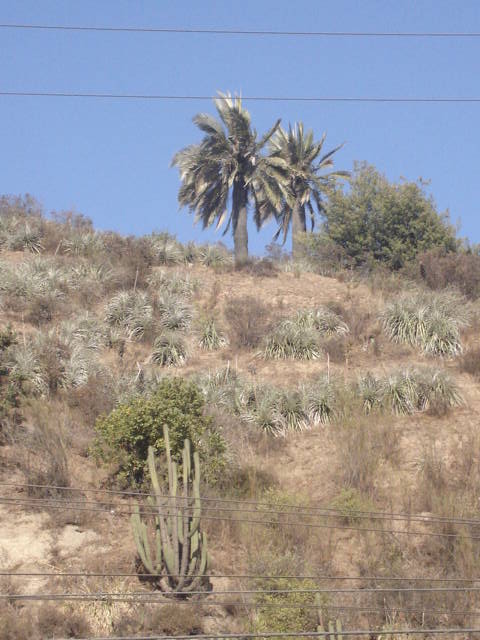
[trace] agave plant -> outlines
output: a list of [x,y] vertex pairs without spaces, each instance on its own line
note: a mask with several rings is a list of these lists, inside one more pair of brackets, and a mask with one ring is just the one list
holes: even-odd
[[311,360],[318,359],[321,355],[322,351],[319,342],[319,337],[316,331],[290,320],[287,320],[280,323],[267,338],[263,354],[264,358],[281,359],[296,359]]
[[81,262],[83,263],[72,265],[70,273],[70,279],[71,287],[75,288],[83,285],[95,290],[100,287],[104,287],[111,282],[114,276],[113,271],[107,264],[97,264],[89,262]]
[[188,273],[185,277],[180,273],[176,272],[172,273],[162,268],[158,268],[153,270],[147,281],[150,289],[157,290],[162,294],[171,294],[179,296],[190,297],[197,286],[197,284]]
[[336,396],[334,387],[329,380],[325,379],[319,381],[314,385],[306,389],[304,402],[309,421],[316,426],[329,423],[335,418],[336,412]]
[[30,226],[26,221],[25,223],[20,225],[11,235],[6,245],[13,250],[26,250],[36,254],[42,252],[44,248],[41,241],[42,237],[41,229]]
[[150,241],[154,258],[158,264],[167,265],[178,264],[183,261],[183,249],[181,244],[172,236],[166,232],[155,233],[150,236]]
[[417,403],[419,411],[425,411],[432,410],[438,413],[446,413],[449,409],[463,404],[463,399],[455,383],[447,373],[441,370],[430,370],[416,371],[417,391],[418,400]]
[[402,372],[396,373],[389,376],[385,379],[383,386],[383,400],[386,407],[395,415],[399,416],[412,414],[417,410],[419,402],[418,387],[416,378],[412,371],[407,370]]
[[105,321],[111,326],[124,329],[129,339],[138,340],[142,339],[147,331],[152,328],[153,322],[153,307],[147,294],[143,292],[133,291],[122,291],[114,296],[107,304],[105,310]]
[[90,231],[83,233],[75,233],[70,236],[70,238],[63,240],[63,252],[69,254],[76,256],[91,256],[102,251],[104,248],[104,241],[102,235],[97,232]]
[[233,413],[239,413],[242,402],[241,395],[243,388],[242,383],[236,371],[228,363],[226,366],[215,371],[197,378],[197,382],[205,397],[206,403],[213,406],[222,407]]
[[240,416],[244,421],[252,423],[260,430],[266,434],[278,437],[284,434],[284,423],[279,420],[279,414],[277,410],[277,404],[279,392],[271,386],[264,385],[249,388],[247,393],[242,399],[242,409]]
[[107,330],[103,322],[95,315],[87,311],[72,320],[64,321],[60,326],[60,332],[68,342],[79,345],[88,350],[96,351],[107,345]]
[[460,338],[460,330],[469,325],[469,311],[465,301],[462,297],[450,292],[442,293],[420,293],[404,296],[387,306],[381,316],[385,333],[392,341],[418,347],[426,354],[431,355],[452,357],[461,354],[463,350]]
[[161,366],[178,366],[184,363],[187,358],[187,348],[185,342],[181,336],[173,331],[159,336],[154,341],[152,353],[150,358],[152,362]]
[[217,327],[214,318],[207,318],[201,323],[200,330],[200,335],[199,344],[200,348],[210,351],[217,350],[224,347],[228,344],[228,339]]
[[201,246],[199,254],[199,259],[201,264],[208,267],[216,267],[231,263],[233,259],[232,256],[227,249],[219,245],[214,245],[209,244]]
[[25,341],[23,344],[17,344],[12,346],[9,350],[7,360],[7,364],[11,379],[22,385],[26,385],[34,395],[43,395],[48,393],[48,383],[38,354],[32,346]]
[[309,423],[307,414],[304,407],[303,394],[299,391],[293,390],[291,391],[283,391],[279,392],[274,405],[274,417],[278,425],[278,433],[286,436],[289,432],[296,431],[301,431],[307,428]]
[[157,304],[160,325],[167,330],[184,330],[189,328],[192,318],[192,308],[181,298],[171,294],[163,294],[158,297]]
[[358,380],[355,391],[358,395],[362,404],[363,409],[366,414],[369,414],[376,409],[381,409],[384,399],[384,388],[382,381],[369,372],[364,376],[363,376]]

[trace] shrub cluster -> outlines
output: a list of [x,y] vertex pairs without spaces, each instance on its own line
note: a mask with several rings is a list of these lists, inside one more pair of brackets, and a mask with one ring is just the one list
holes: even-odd
[[[189,438],[203,460],[214,462],[216,457],[217,470],[221,467],[223,454],[222,438],[216,432],[212,420],[204,414],[205,405],[204,398],[199,388],[193,383],[180,378],[163,378],[153,393],[135,398],[119,406],[106,416],[99,418],[96,424],[97,439],[93,450],[101,458],[117,465],[119,481],[129,484],[140,484],[143,480],[148,447],[154,446],[158,455],[164,451],[163,434],[163,426],[168,425],[171,444],[172,454],[177,460],[181,454],[185,438]],[[207,468],[207,478],[211,470]]]

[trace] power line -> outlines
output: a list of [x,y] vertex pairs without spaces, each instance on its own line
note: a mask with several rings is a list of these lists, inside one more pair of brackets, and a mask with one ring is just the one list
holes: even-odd
[[[417,515],[399,514],[385,512],[351,511],[346,512],[340,508],[287,506],[285,507],[290,510],[281,509],[263,508],[263,505],[272,506],[267,503],[256,503],[261,509],[250,509],[238,507],[223,507],[216,505],[212,507],[201,506],[201,512],[244,513],[262,515],[272,515],[299,516],[307,518],[321,517],[328,518],[353,518],[358,519],[418,522],[425,524],[431,524],[436,523],[480,526],[480,520]],[[74,509],[76,504],[82,506],[91,505],[107,507],[112,510],[123,507],[123,503],[115,502],[84,500],[73,500],[64,498],[46,497],[37,497],[20,498],[13,497],[2,497],[8,501],[26,501],[34,503],[51,504],[60,503]],[[192,498],[181,496],[174,497],[160,493],[157,497],[167,501],[163,508],[178,508],[186,511],[196,508],[188,503]],[[157,507],[148,506],[147,513],[156,513]],[[218,499],[218,503],[229,503],[229,500]],[[202,499],[202,501],[217,502],[217,499]],[[236,504],[242,501],[231,501]]]
[[[480,519],[456,518],[443,516],[401,513],[384,511],[349,510],[347,515],[341,508],[314,505],[306,507],[294,505],[283,505],[282,510],[261,510],[260,513],[276,513],[295,514],[299,511],[306,512],[338,512],[339,516],[371,517],[380,516],[386,519],[394,519],[412,521],[417,521],[425,523],[436,522],[461,524],[480,525]],[[69,486],[26,483],[8,483],[0,482],[0,487],[10,487],[22,489],[42,489],[69,492],[92,493],[102,493],[130,497],[157,497],[156,493],[150,492],[134,491],[74,487]],[[264,501],[248,500],[214,497],[201,497],[202,502],[211,502],[223,504],[235,504],[259,507],[271,507],[271,503]],[[165,499],[171,499],[171,495],[159,493],[158,497]],[[32,500],[59,500],[55,498],[28,498]],[[182,496],[176,496],[176,501],[184,501],[189,499]],[[226,509],[216,507],[217,510],[226,511]],[[243,512],[248,511],[242,508],[237,510]],[[202,506],[202,510],[210,509]],[[290,509],[289,513],[284,509]],[[328,516],[327,513],[321,515]],[[259,511],[251,511],[256,513]]]
[[[400,613],[419,613],[427,615],[447,615],[480,616],[480,611],[468,610],[455,610],[433,609],[418,607],[400,607],[385,604],[383,607],[366,606],[318,604],[311,603],[267,602],[257,602],[227,601],[175,600],[174,605],[200,607],[204,606],[241,607],[256,609],[311,609],[318,610],[323,608],[329,611],[336,611],[360,613],[377,613],[382,614],[395,612]],[[156,604],[167,605],[172,604],[172,600],[164,599],[143,598],[141,599],[129,598],[121,594],[117,597],[111,598],[108,594],[104,595],[92,594],[83,594],[78,597],[69,597],[69,594],[62,595],[58,594],[36,594],[24,599],[31,601],[79,601],[83,602],[104,601],[137,604]],[[16,600],[14,596],[8,596],[4,599]]]
[[[413,104],[444,103],[480,103],[480,97],[351,97],[329,96],[316,97],[302,96],[242,96],[242,101],[271,102],[343,103],[409,103]],[[165,101],[203,101],[215,99],[228,99],[217,96],[207,95],[177,95],[155,94],[139,94],[96,92],[57,92],[35,91],[8,91],[2,90],[0,96],[6,97],[38,97],[61,98],[107,99],[122,100]]]
[[[480,587],[413,587],[399,588],[387,587],[375,588],[318,588],[284,589],[265,589],[251,590],[229,589],[212,592],[198,591],[189,591],[186,595],[190,596],[235,595],[275,595],[308,594],[348,594],[352,595],[400,593],[476,593],[480,592]],[[102,592],[86,594],[82,593],[74,594],[63,593],[59,594],[0,594],[0,599],[6,600],[10,599],[21,600],[26,600],[40,598],[64,598],[72,599],[77,598],[81,599],[86,595],[98,598],[130,597],[137,598],[152,598],[151,593],[134,591],[127,593]],[[163,602],[158,598],[154,598],[153,602]]]
[[6,24],[0,24],[1,29],[58,31],[91,32],[174,34],[224,35],[257,36],[279,36],[302,37],[328,37],[341,38],[345,37],[406,38],[480,38],[480,32],[416,32],[372,31],[300,31],[231,29],[209,28],[180,28],[134,27],[96,26],[74,25],[21,24]]
[[[375,527],[358,527],[330,524],[303,522],[282,522],[273,520],[261,520],[246,518],[233,518],[217,516],[208,516],[201,515],[203,520],[270,526],[299,526],[314,529],[325,529],[364,532],[381,533],[385,534],[419,536],[443,538],[460,538],[477,541],[480,541],[480,536],[469,536],[457,533],[428,532],[374,528]],[[103,513],[109,513],[114,516],[123,515],[131,515],[137,512],[130,510],[112,510],[111,508],[99,507],[100,508],[89,507],[69,506],[68,503],[61,505],[49,503],[47,498],[43,504],[33,503],[28,499],[14,498],[8,498],[1,496],[0,503],[13,506],[28,506],[32,508],[44,508]],[[141,513],[145,516],[163,515],[167,516],[171,514],[157,510],[142,509]]]
[[[304,580],[352,581],[417,582],[447,583],[470,582],[479,582],[480,578],[438,578],[371,576],[342,576],[320,575],[275,575],[231,574],[203,574],[196,577],[203,578],[234,579],[265,580],[277,580],[281,579]],[[0,576],[13,577],[63,577],[104,578],[119,577],[156,578],[165,577],[164,574],[156,574],[132,572],[101,573],[91,572],[14,572],[0,571]],[[181,577],[183,576],[168,574],[172,577]]]
[[[289,638],[293,637],[316,638],[330,637],[333,634],[329,631],[313,631],[309,632],[299,631],[294,632],[231,633],[223,633],[218,635],[198,634],[194,636],[188,635],[122,636],[109,636],[90,638],[81,638],[78,640],[192,640],[193,636],[196,640],[243,640],[249,638]],[[410,635],[414,634],[425,635],[450,635],[470,633],[480,633],[480,628],[449,628],[431,629],[419,628],[421,629],[381,630],[362,630],[342,631],[341,635],[346,636],[366,636],[371,637],[373,634],[385,636]]]

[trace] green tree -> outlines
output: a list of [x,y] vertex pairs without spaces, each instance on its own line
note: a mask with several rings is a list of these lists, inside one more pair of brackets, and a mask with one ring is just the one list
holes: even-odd
[[[285,161],[281,158],[266,157],[260,153],[280,125],[280,120],[258,141],[256,130],[252,128],[249,112],[243,108],[240,98],[221,93],[214,101],[220,120],[206,114],[197,114],[193,121],[205,135],[201,143],[188,146],[175,154],[171,164],[179,168],[181,183],[178,198],[180,205],[188,207],[202,223],[204,228],[216,224],[217,229],[228,219],[225,234],[231,226],[234,240],[235,260],[237,264],[244,263],[248,257],[247,211],[250,205],[253,209],[254,218],[258,229],[272,211],[280,208],[283,197],[286,193]],[[232,211],[226,213],[230,202]]]
[[315,212],[321,214],[324,210],[324,197],[328,194],[339,177],[348,177],[350,173],[343,171],[333,171],[327,174],[321,173],[326,169],[333,166],[333,156],[343,145],[338,146],[322,155],[323,146],[326,137],[325,133],[318,142],[314,140],[313,130],[304,131],[303,122],[298,122],[293,126],[289,125],[288,133],[279,127],[270,141],[270,150],[272,158],[281,158],[286,162],[290,197],[283,199],[281,210],[276,216],[281,224],[275,238],[276,240],[283,231],[284,242],[291,225],[292,231],[292,252],[294,259],[300,257],[302,246],[300,239],[307,230],[307,213],[310,220],[312,231],[315,223]]
[[324,212],[325,221],[323,227],[323,233],[331,240],[340,245],[355,264],[360,265],[372,260],[383,262],[393,269],[399,269],[422,252],[435,247],[451,250],[456,250],[455,231],[449,221],[448,213],[438,213],[433,199],[426,194],[423,181],[411,182],[391,183],[372,166],[365,163],[356,163],[353,177],[350,182],[350,189],[337,188],[330,197]]

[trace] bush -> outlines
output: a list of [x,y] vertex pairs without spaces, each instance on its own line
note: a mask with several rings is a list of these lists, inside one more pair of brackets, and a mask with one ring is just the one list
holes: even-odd
[[475,348],[470,350],[465,353],[460,361],[459,366],[461,371],[469,374],[478,379],[480,378],[480,348]]
[[142,483],[145,464],[149,445],[154,446],[157,454],[164,452],[163,433],[163,426],[168,425],[173,458],[179,459],[185,438],[189,438],[202,457],[206,457],[209,447],[209,438],[214,431],[212,420],[204,415],[204,398],[198,386],[181,378],[164,378],[159,383],[155,392],[148,396],[137,398],[119,406],[107,416],[99,418],[96,424],[97,437],[95,447],[96,454],[106,461],[111,461],[118,465],[118,478],[127,483]]
[[258,347],[271,326],[271,310],[259,300],[252,296],[244,296],[236,298],[231,298],[225,303],[224,314],[230,329],[230,340],[233,345],[238,348],[252,349]]
[[449,252],[432,250],[418,256],[415,265],[414,275],[418,280],[422,280],[430,289],[439,290],[451,287],[458,288],[467,298],[476,299],[480,296],[480,254],[469,251]]
[[456,248],[455,231],[449,222],[448,215],[438,213],[432,198],[428,197],[423,183],[404,182],[399,184],[391,183],[373,167],[363,163],[357,163],[352,177],[346,190],[338,188],[330,196],[328,204],[324,211],[325,222],[321,233],[336,244],[341,245],[355,265],[360,265],[370,262],[383,262],[391,269],[396,270],[415,259],[418,254],[437,247],[452,251]]
[[398,300],[388,305],[382,313],[383,328],[389,339],[395,342],[407,344],[421,349],[423,353],[430,355],[445,356],[456,356],[463,352],[463,348],[460,339],[460,329],[469,325],[468,310],[465,306],[465,300],[453,293],[447,292],[442,294],[431,294],[419,293],[411,295],[405,295]]
[[87,620],[83,617],[81,613],[71,608],[59,608],[49,604],[44,604],[38,609],[37,628],[41,638],[80,638],[91,634],[91,628]]
[[161,335],[156,338],[153,345],[153,349],[150,358],[153,363],[162,366],[179,366],[183,364],[187,358],[187,348],[185,342],[181,336],[173,332],[169,332]]
[[[275,593],[256,596],[257,608],[253,618],[252,631],[256,633],[278,631],[279,633],[316,631],[318,623],[317,612],[315,606],[315,593]],[[319,587],[311,580],[299,580],[284,578],[278,578],[268,582],[268,589],[273,591],[298,590],[313,590]],[[282,609],[282,604],[287,606]]]

